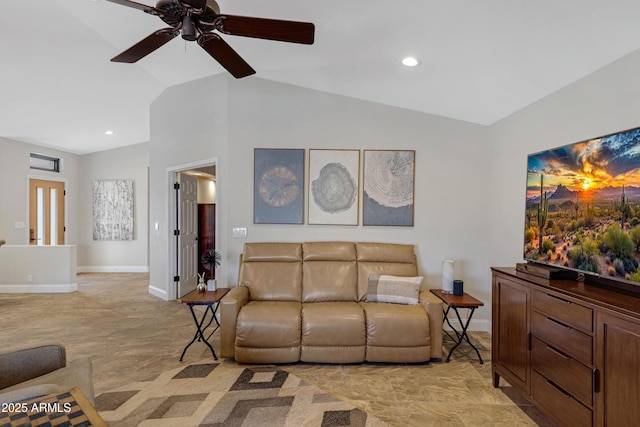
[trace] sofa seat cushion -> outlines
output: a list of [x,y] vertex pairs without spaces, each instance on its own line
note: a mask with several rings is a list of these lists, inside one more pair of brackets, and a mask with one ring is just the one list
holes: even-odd
[[365,312],[367,335],[367,347],[366,360],[372,362],[425,362],[429,360],[431,352],[430,339],[430,327],[429,318],[422,305],[403,305],[388,303],[374,303],[360,302]]
[[302,319],[301,360],[305,362],[346,363],[356,363],[364,361],[366,346],[365,318],[363,309],[359,303],[353,302],[340,301],[336,302],[303,303],[302,310]]
[[267,348],[300,346],[301,304],[297,302],[281,301],[251,301],[242,307],[239,313],[236,328],[235,347],[258,347]]
[[365,320],[363,308],[357,302],[327,302],[323,303],[307,303],[302,306],[302,345],[364,345],[366,341]]
[[235,346],[235,360],[241,363],[289,363],[298,362],[300,355],[301,317],[301,303],[286,301],[251,301],[242,307],[237,318]]

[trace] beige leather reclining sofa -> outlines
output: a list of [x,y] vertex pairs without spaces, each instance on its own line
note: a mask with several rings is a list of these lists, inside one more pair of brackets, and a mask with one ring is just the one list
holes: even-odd
[[406,278],[418,276],[418,269],[413,245],[377,243],[329,242],[309,242],[305,243],[246,243],[241,257],[238,287],[232,289],[223,299],[221,305],[221,356],[242,363],[290,363],[299,361],[321,363],[400,362],[414,363],[442,358],[442,302],[426,290],[415,291],[415,304],[372,302],[370,281],[381,275]]

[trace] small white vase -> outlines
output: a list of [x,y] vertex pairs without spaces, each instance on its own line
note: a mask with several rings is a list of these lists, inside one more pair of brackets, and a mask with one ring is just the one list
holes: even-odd
[[207,287],[209,291],[215,291],[216,289],[216,279],[210,279],[208,280],[207,281]]

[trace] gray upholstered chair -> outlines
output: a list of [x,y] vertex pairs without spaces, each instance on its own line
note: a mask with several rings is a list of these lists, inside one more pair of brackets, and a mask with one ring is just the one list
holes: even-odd
[[65,347],[59,344],[46,344],[40,346],[8,352],[0,353],[0,403],[16,402],[78,387],[92,404],[94,400],[93,378],[91,361],[88,357],[75,360],[67,364]]

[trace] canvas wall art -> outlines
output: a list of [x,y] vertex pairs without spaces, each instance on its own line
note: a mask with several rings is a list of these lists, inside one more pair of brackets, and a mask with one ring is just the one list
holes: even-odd
[[363,195],[363,225],[394,226],[414,226],[414,188],[415,166],[415,150],[364,150]]
[[304,169],[305,149],[254,149],[254,224],[304,224]]
[[134,180],[93,180],[93,240],[100,241],[125,241],[134,239]]
[[359,182],[360,150],[337,150],[309,149],[309,224],[358,225],[359,204],[358,200]]

